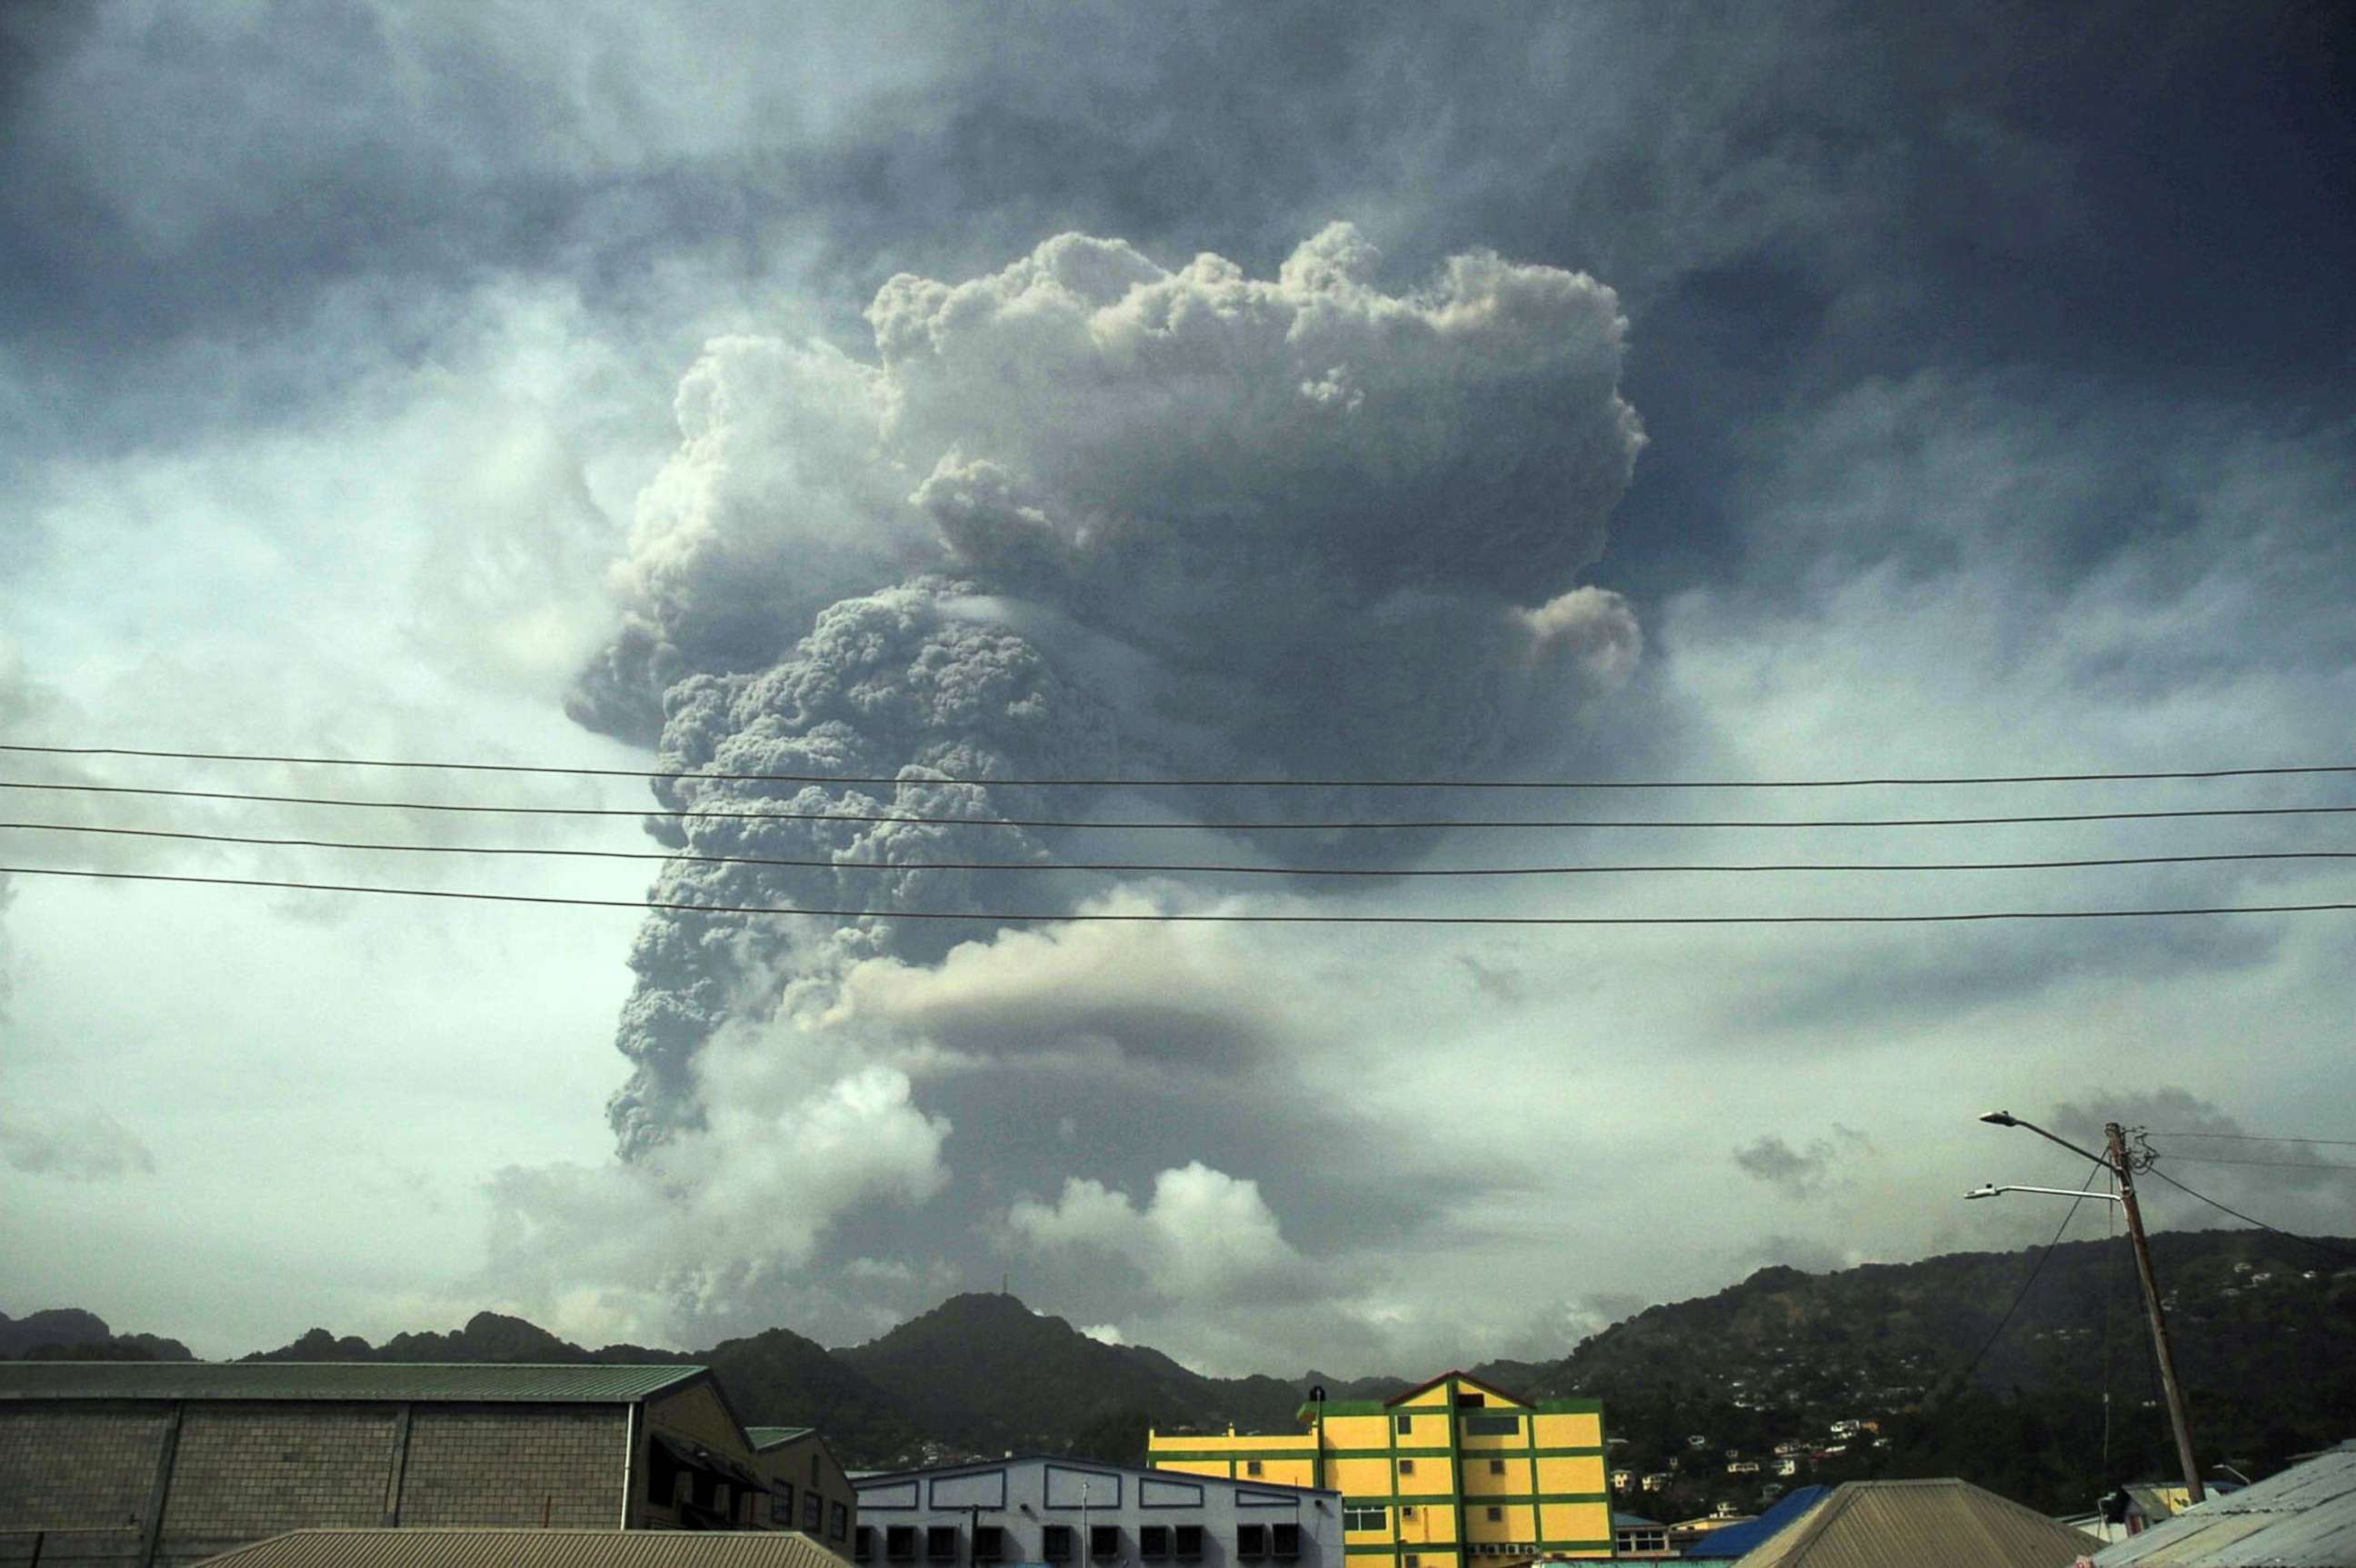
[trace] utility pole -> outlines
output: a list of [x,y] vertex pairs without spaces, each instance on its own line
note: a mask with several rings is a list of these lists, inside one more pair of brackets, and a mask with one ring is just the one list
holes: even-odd
[[[2118,1202],[2126,1214],[2154,1341],[2161,1380],[2190,1505],[2204,1501],[2205,1491],[2193,1450],[2182,1393],[2177,1375],[2171,1344],[2133,1185],[2134,1164],[2126,1149],[2125,1129],[2117,1122],[2105,1123],[2107,1150],[2098,1155],[2005,1111],[1984,1113],[1978,1120],[1995,1126],[2027,1129],[2108,1171],[2116,1182],[2118,1193],[2100,1195]],[[2006,1191],[2053,1192],[2057,1189],[1988,1186],[1965,1195],[1967,1199],[1992,1197]]]
[[2133,1184],[2133,1165],[2126,1150],[2124,1129],[2118,1122],[2105,1124],[2111,1168],[2115,1174],[2141,1283],[2157,1353],[2161,1383],[2186,1483],[2189,1502],[2197,1506],[2205,1499],[2205,1491],[2193,1450],[2184,1401],[2177,1373],[2173,1351]]

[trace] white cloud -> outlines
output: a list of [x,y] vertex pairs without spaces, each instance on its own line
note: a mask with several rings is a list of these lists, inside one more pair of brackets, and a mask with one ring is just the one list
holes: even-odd
[[1004,1225],[1012,1245],[1049,1252],[1083,1248],[1123,1259],[1137,1267],[1157,1296],[1205,1307],[1235,1296],[1259,1296],[1296,1286],[1302,1262],[1285,1239],[1256,1181],[1238,1178],[1194,1162],[1156,1175],[1151,1197],[1142,1204],[1092,1179],[1071,1177],[1054,1205],[1026,1198],[1009,1208]]

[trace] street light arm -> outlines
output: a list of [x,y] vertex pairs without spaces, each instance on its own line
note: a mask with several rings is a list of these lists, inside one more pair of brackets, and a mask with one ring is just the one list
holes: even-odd
[[2112,1169],[2112,1162],[2106,1155],[2094,1153],[2073,1144],[2041,1127],[2001,1111],[1983,1114],[1979,1120],[1989,1124],[2005,1127],[2019,1127],[2030,1131],[2098,1165]]
[[2118,1202],[2124,1201],[2116,1194],[2083,1189],[2067,1189],[2029,1186],[2006,1185],[2001,1186],[1988,1185],[1964,1194],[1967,1200],[1992,1197],[2009,1192],[2025,1192]]

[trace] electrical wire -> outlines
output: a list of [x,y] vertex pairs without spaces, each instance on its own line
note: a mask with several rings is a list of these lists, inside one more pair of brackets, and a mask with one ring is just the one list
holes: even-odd
[[2311,1238],[2286,1231],[2214,1199],[2178,1181],[2155,1165],[2147,1168],[2147,1173],[2156,1176],[2202,1203],[2266,1231],[2297,1241],[2332,1256],[2356,1260],[2356,1251],[2337,1247]]
[[[746,811],[538,806],[340,799],[250,792],[0,779],[0,789],[147,797],[397,811],[535,816],[723,820],[763,820],[1039,829],[1096,829],[1126,831],[1312,832],[1496,829],[1781,830],[2009,825],[2120,821],[2356,814],[2354,804],[1954,817],[1772,820],[1487,819],[1194,822],[1162,820],[1029,819],[841,811]],[[897,780],[906,786],[939,781]]]
[[2356,1147],[2356,1140],[2349,1140],[2234,1133],[2185,1132],[2151,1132],[2147,1136],[2158,1137],[2267,1143],[2294,1144]]
[[2191,1164],[2335,1171],[2356,1174],[2356,1165],[2319,1162],[2278,1161],[2238,1159],[2179,1155],[2171,1156],[2178,1164]]
[[2041,870],[2286,860],[2356,860],[2356,851],[2291,851],[1998,862],[1799,862],[1569,865],[1491,867],[1330,867],[1202,863],[1046,861],[1000,862],[867,861],[532,846],[401,843],[223,833],[72,823],[0,822],[0,830],[58,832],[260,846],[420,854],[652,861],[859,871],[978,871],[1269,875],[1327,878],[1474,878],[1682,873],[1944,872]]
[[1080,922],[1420,926],[1590,927],[1937,924],[2025,920],[2067,920],[2356,911],[2356,902],[2078,910],[2013,910],[1889,914],[1652,916],[1547,916],[933,911],[701,904],[649,899],[638,901],[550,895],[514,894],[153,873],[0,865],[0,875],[395,896],[487,902],[671,911],[700,914],[982,922],[999,924]]
[[2096,1171],[2090,1170],[2077,1197],[2072,1201],[2053,1235],[2037,1257],[2020,1288],[1994,1329],[1956,1379],[1958,1392],[1968,1387],[1970,1377],[2000,1338],[2027,1297],[2080,1208],[2091,1191]]
[[[2356,763],[2244,767],[2204,769],[1971,776],[1901,776],[1744,780],[1737,779],[1624,780],[1243,779],[1239,778],[1046,779],[945,777],[927,781],[1031,787],[1121,788],[1362,789],[1535,790],[1558,789],[1596,790],[1936,787],[2058,783],[2189,780],[2356,773]],[[701,779],[733,781],[835,784],[890,784],[908,781],[898,777],[654,770],[491,763],[0,743],[0,752],[75,757],[106,757],[174,760],[659,779]]]

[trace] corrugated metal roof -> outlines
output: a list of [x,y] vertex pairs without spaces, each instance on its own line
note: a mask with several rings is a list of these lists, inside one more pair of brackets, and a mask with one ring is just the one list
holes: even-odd
[[2094,1558],[2100,1568],[2356,1568],[2356,1450],[2331,1451],[2227,1496],[2217,1496],[2139,1534],[2109,1545]]
[[1740,1560],[1740,1568],[2064,1568],[2101,1546],[2097,1539],[1959,1479],[1843,1483],[1802,1519]]
[[383,1530],[305,1530],[281,1535],[205,1561],[227,1568],[844,1568],[846,1560],[797,1533],[629,1531],[621,1530],[405,1528]]
[[0,1362],[0,1401],[89,1399],[523,1402],[631,1402],[702,1375],[703,1368],[680,1365],[541,1365],[538,1364],[282,1362]]
[[1789,1527],[1829,1493],[1830,1487],[1813,1485],[1794,1490],[1756,1519],[1709,1531],[1683,1552],[1685,1559],[1741,1558]]
[[745,1429],[750,1444],[756,1453],[794,1441],[815,1431],[812,1426],[752,1426]]

